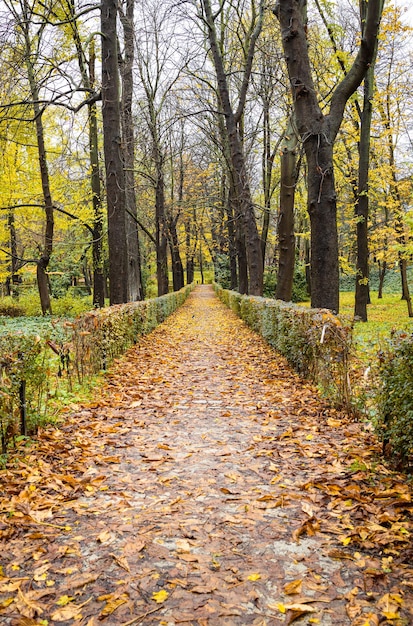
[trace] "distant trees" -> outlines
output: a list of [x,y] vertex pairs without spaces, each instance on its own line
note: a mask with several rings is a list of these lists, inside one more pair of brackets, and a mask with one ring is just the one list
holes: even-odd
[[[410,87],[391,58],[390,33],[397,39],[397,23],[390,21],[392,6],[385,13],[385,36],[377,50],[377,34],[381,11],[381,0],[360,3],[365,10],[360,45],[356,44],[360,29],[353,0],[347,0],[350,29],[334,16],[335,6],[316,1],[317,11],[303,0],[279,0],[275,10],[278,21],[262,0],[196,0],[182,4],[104,0],[99,7],[87,7],[70,0],[29,5],[23,0],[6,0],[2,8],[2,21],[10,26],[0,33],[4,51],[0,65],[3,74],[0,137],[3,146],[0,199],[0,259],[3,281],[10,285],[28,265],[35,265],[44,314],[50,311],[50,290],[63,272],[82,275],[85,285],[93,287],[93,304],[103,306],[105,294],[114,303],[164,293],[194,279],[196,270],[213,260],[217,277],[233,288],[259,296],[265,291],[285,300],[292,299],[294,271],[311,267],[311,304],[339,310],[339,271],[358,272],[357,291],[368,291],[368,272],[373,256],[382,270],[397,262],[403,272],[404,296],[409,304],[407,265],[411,248],[411,228],[405,217],[409,202],[409,160],[402,174],[399,167],[403,112],[396,86],[403,83],[406,103]],[[363,268],[356,263],[356,229],[364,249]],[[370,177],[369,186],[356,166],[360,154]],[[377,70],[374,78],[371,64],[377,51]],[[363,318],[366,299],[355,313]],[[364,109],[359,87],[365,81]],[[369,131],[367,121],[369,107],[373,134]]]

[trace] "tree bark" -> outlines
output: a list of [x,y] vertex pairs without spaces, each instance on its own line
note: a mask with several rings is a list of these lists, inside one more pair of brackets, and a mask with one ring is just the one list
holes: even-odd
[[[368,321],[367,306],[370,302],[369,265],[368,227],[369,211],[369,180],[371,124],[372,118],[372,103],[374,87],[375,64],[377,52],[377,39],[376,41],[373,58],[364,78],[364,94],[363,109],[361,119],[359,150],[358,193],[355,211],[357,234],[356,286],[355,293],[355,303],[354,316],[364,322]],[[366,0],[360,0],[360,16],[363,32],[365,23],[367,8]]]
[[121,113],[122,119],[122,143],[124,152],[126,220],[127,265],[128,269],[128,301],[137,301],[143,299],[142,287],[141,264],[138,227],[137,226],[137,213],[134,170],[135,160],[135,149],[134,130],[132,112],[133,89],[134,37],[134,0],[126,0],[126,13],[120,12],[124,38],[124,57],[121,66],[122,88]]
[[282,300],[289,302],[292,298],[295,262],[294,206],[295,194],[295,188],[297,180],[297,164],[296,151],[298,142],[293,127],[292,121],[290,118],[285,137],[281,157],[280,203],[278,222],[277,228],[278,234],[278,247],[279,251],[276,294],[276,298]]
[[110,304],[122,303],[127,301],[127,281],[125,183],[122,145],[121,140],[120,94],[119,83],[117,35],[116,23],[117,13],[117,3],[113,0],[102,0],[101,9],[102,57],[102,107],[106,184],[108,225],[109,263],[109,278]]

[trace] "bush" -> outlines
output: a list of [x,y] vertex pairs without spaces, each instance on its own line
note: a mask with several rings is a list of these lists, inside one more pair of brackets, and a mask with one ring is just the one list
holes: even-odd
[[229,289],[231,284],[231,280],[230,261],[229,256],[225,254],[217,254],[215,259],[214,266],[214,277],[215,281],[221,285],[225,289]]
[[219,298],[236,313],[254,330],[263,336],[270,345],[284,356],[290,364],[301,375],[314,381],[319,385],[321,392],[337,405],[351,409],[352,401],[349,380],[349,358],[352,340],[352,325],[351,320],[335,316],[330,311],[322,309],[313,309],[276,300],[242,295],[236,292],[224,290],[220,285],[214,285]]
[[139,336],[148,333],[152,330],[184,302],[193,287],[189,285],[179,291],[141,302],[133,302],[90,311],[81,315],[73,323],[73,331],[71,345],[75,365],[80,382],[85,375],[92,375],[103,369],[107,368],[114,358],[118,357],[129,347],[138,341]]
[[[21,316],[32,317],[36,317],[41,315],[41,309],[39,295],[37,290],[31,290],[21,294],[17,300],[11,297],[7,297],[0,300],[0,315],[15,317]],[[80,314],[91,309],[92,305],[92,300],[91,296],[86,296],[80,297],[76,291],[76,288],[72,288],[59,298],[52,298],[51,303],[53,315],[68,317],[75,317]]]
[[[44,379],[45,373],[42,358],[43,345],[38,336],[23,335],[18,333],[0,336],[0,421],[1,443],[2,453],[6,452],[8,440],[20,431],[20,426],[22,402],[26,403],[27,421],[27,432],[31,433],[35,432],[38,422],[38,407],[44,388]],[[23,380],[25,387],[25,399],[21,398]]]
[[[294,272],[294,275],[291,302],[302,302],[307,301],[309,297],[305,272],[305,267],[301,265],[297,265]],[[276,268],[272,266],[272,267],[266,269],[264,275],[263,296],[267,298],[275,298],[277,283],[277,272]]]
[[406,466],[413,463],[413,336],[399,332],[392,337],[386,350],[380,353],[380,360],[379,375],[382,384],[377,393],[377,400],[378,414],[375,421],[376,430],[384,444],[385,452],[397,458],[401,465]]
[[16,300],[9,296],[4,298],[0,302],[0,316],[16,317],[23,316],[25,313],[24,309]]

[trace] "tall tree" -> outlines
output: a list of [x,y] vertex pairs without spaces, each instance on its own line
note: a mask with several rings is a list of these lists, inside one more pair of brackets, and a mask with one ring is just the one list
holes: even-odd
[[308,172],[308,210],[311,228],[311,305],[339,311],[339,275],[336,195],[333,164],[333,149],[335,140],[343,119],[346,103],[361,83],[373,59],[374,55],[381,15],[382,5],[381,0],[369,0],[364,30],[356,57],[346,76],[337,84],[332,93],[328,113],[324,113],[320,106],[313,78],[306,33],[308,27],[302,17],[302,8],[307,0],[279,0],[274,11],[280,22],[282,39],[293,99],[297,126],[303,145],[306,157]]
[[126,233],[125,182],[122,143],[120,104],[120,94],[117,35],[117,2],[113,0],[102,0],[101,9],[102,57],[102,106],[106,184],[108,227],[110,304],[126,302],[128,295],[127,291],[128,283]]
[[135,47],[134,36],[134,0],[126,0],[124,9],[119,5],[120,18],[123,30],[123,39],[124,49],[121,64],[122,91],[121,104],[122,130],[122,143],[124,152],[125,184],[126,235],[128,278],[128,301],[143,300],[139,234],[137,224],[137,211],[135,187],[135,142],[132,106],[134,81],[133,80],[134,51]]
[[[43,197],[45,217],[44,239],[40,257],[37,261],[37,282],[39,291],[42,314],[51,313],[51,305],[48,280],[46,272],[53,249],[54,219],[54,209],[50,181],[43,118],[45,108],[41,106],[40,85],[36,76],[36,65],[39,61],[39,52],[44,32],[52,10],[51,6],[43,5],[44,13],[40,20],[39,25],[33,18],[32,5],[27,1],[23,0],[20,6],[21,13],[17,12],[11,4],[9,6],[16,19],[16,24],[22,36],[23,42],[23,61],[26,68],[33,112],[33,118],[36,130],[37,145],[40,175]],[[31,32],[34,26],[35,32]]]
[[261,241],[257,227],[242,139],[242,131],[241,125],[250,80],[256,43],[262,28],[264,8],[264,2],[260,0],[259,6],[252,2],[250,8],[250,22],[245,28],[245,39],[242,43],[244,54],[244,65],[242,75],[242,84],[239,92],[238,105],[235,111],[232,104],[228,77],[225,67],[222,45],[219,39],[220,29],[224,28],[224,23],[217,24],[218,18],[222,18],[224,14],[224,3],[220,4],[214,14],[210,0],[200,0],[200,18],[205,27],[208,39],[217,82],[217,89],[221,111],[225,120],[225,126],[230,153],[231,175],[237,205],[240,215],[247,255],[248,275],[248,292],[253,295],[262,295],[263,285],[263,267]]

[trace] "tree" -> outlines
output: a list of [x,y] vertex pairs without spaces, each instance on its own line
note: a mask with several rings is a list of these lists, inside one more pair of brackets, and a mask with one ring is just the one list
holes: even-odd
[[126,214],[125,218],[127,254],[128,301],[143,300],[139,234],[137,224],[137,212],[135,188],[135,138],[132,108],[134,83],[133,79],[134,51],[134,0],[126,0],[125,9],[119,6],[119,12],[123,30],[123,40],[124,46],[123,57],[121,61],[122,94],[121,101],[122,137],[125,186],[125,206]]
[[126,251],[125,177],[124,172],[121,125],[117,34],[117,3],[113,0],[103,0],[101,7],[102,63],[102,106],[106,184],[108,227],[110,304],[122,303],[127,301],[128,273]]
[[224,21],[217,27],[218,18],[224,19],[224,4],[220,5],[214,14],[210,0],[200,0],[200,12],[199,16],[205,28],[210,47],[211,56],[215,70],[220,110],[224,118],[226,135],[230,154],[231,176],[235,199],[241,219],[246,249],[248,272],[248,292],[253,295],[262,295],[263,285],[263,266],[261,244],[261,239],[258,232],[249,182],[240,126],[245,107],[245,103],[251,74],[256,43],[262,28],[264,9],[264,2],[261,0],[257,8],[253,1],[250,8],[250,22],[245,28],[245,37],[242,42],[244,57],[244,64],[237,108],[233,109],[228,78],[224,62],[222,44],[219,40],[218,33],[226,27]]
[[374,56],[375,49],[381,15],[381,0],[369,0],[364,31],[356,57],[346,76],[336,85],[332,93],[328,113],[324,113],[320,106],[313,78],[306,33],[306,24],[302,18],[302,6],[307,0],[279,0],[275,9],[275,13],[279,20],[283,45],[291,88],[298,131],[302,141],[306,157],[308,174],[308,210],[311,228],[311,306],[339,310],[339,274],[336,195],[333,165],[333,149],[335,140],[343,119],[346,103],[361,83]]
[[25,66],[33,115],[32,119],[35,125],[40,176],[44,206],[45,222],[43,244],[37,263],[37,281],[41,305],[42,314],[51,313],[51,305],[48,281],[46,272],[53,249],[54,219],[54,207],[50,183],[43,117],[45,107],[41,105],[41,88],[37,73],[43,36],[52,10],[52,6],[43,5],[44,14],[39,16],[41,20],[33,20],[33,12],[35,8],[25,0],[21,1],[20,8],[20,14],[11,2],[8,7],[15,19],[16,28],[21,37],[22,49],[22,62]]

